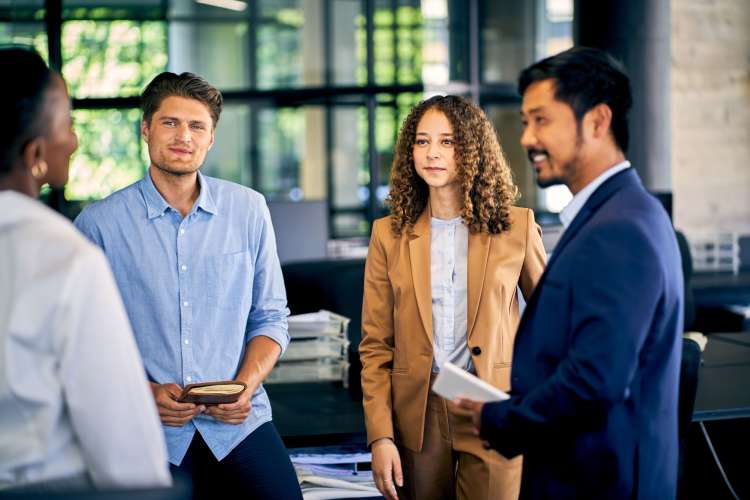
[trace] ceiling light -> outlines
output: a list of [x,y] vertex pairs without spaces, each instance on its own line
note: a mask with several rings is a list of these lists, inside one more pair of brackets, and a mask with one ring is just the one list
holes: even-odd
[[194,0],[198,3],[231,10],[236,11],[244,11],[247,7],[247,3],[237,0]]

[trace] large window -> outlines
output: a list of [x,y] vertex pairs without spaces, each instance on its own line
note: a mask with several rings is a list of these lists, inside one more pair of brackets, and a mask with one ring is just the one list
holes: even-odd
[[404,117],[418,100],[436,93],[457,93],[479,100],[494,122],[528,206],[552,207],[554,198],[537,191],[518,142],[518,97],[513,86],[519,70],[540,55],[539,46],[552,53],[569,43],[571,0],[465,0],[46,0],[12,0],[0,6],[0,42],[33,45],[66,77],[73,97],[75,126],[81,143],[73,159],[69,184],[58,198],[71,215],[81,202],[100,198],[139,179],[149,163],[140,135],[138,94],[159,71],[190,71],[201,75],[224,92],[225,108],[218,126],[216,140],[204,167],[205,173],[253,187],[271,200],[285,202],[325,200],[329,216],[327,232],[333,237],[368,236],[372,220],[384,214],[395,141]]

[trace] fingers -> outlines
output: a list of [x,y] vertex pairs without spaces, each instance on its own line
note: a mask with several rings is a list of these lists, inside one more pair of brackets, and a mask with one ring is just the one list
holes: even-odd
[[249,414],[252,406],[249,400],[241,400],[237,402],[229,404],[223,404],[210,407],[206,410],[207,414],[221,421],[235,425],[243,423]]
[[374,443],[372,447],[373,455],[372,467],[374,480],[377,488],[384,497],[390,500],[398,500],[396,485],[403,486],[403,476],[400,458],[397,447],[390,439],[384,439]]
[[397,453],[394,458],[393,465],[393,475],[395,482],[397,486],[402,487],[404,483],[403,474],[400,457]]
[[180,396],[182,389],[175,384],[162,384],[164,385],[153,384],[152,389],[161,421],[166,425],[171,426],[183,426],[195,416],[205,411],[205,406],[197,406],[191,403],[180,403],[175,400]]
[[390,469],[386,474],[374,474],[375,483],[378,490],[386,499],[391,500],[398,500],[398,496],[391,474]]
[[460,397],[453,400],[453,403],[460,408],[467,410],[471,412],[477,412],[482,410],[483,403]]

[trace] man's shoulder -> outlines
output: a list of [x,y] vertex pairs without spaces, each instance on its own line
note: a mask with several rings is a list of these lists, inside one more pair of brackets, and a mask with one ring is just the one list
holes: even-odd
[[216,203],[221,203],[226,200],[231,200],[234,202],[240,202],[244,201],[251,204],[266,204],[265,197],[260,193],[249,187],[230,181],[214,177],[203,175],[202,177]]
[[91,202],[86,205],[78,217],[80,219],[88,217],[96,217],[104,215],[108,215],[113,211],[120,211],[126,206],[132,207],[132,203],[136,200],[141,197],[140,186],[142,179],[126,187],[118,190],[102,199]]

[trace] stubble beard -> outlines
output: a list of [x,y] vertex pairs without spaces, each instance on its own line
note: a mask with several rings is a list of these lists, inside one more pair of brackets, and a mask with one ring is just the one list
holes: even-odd
[[195,167],[188,170],[178,170],[173,168],[166,164],[162,164],[152,161],[152,164],[161,172],[169,176],[177,177],[181,177],[195,174],[200,168],[200,166]]

